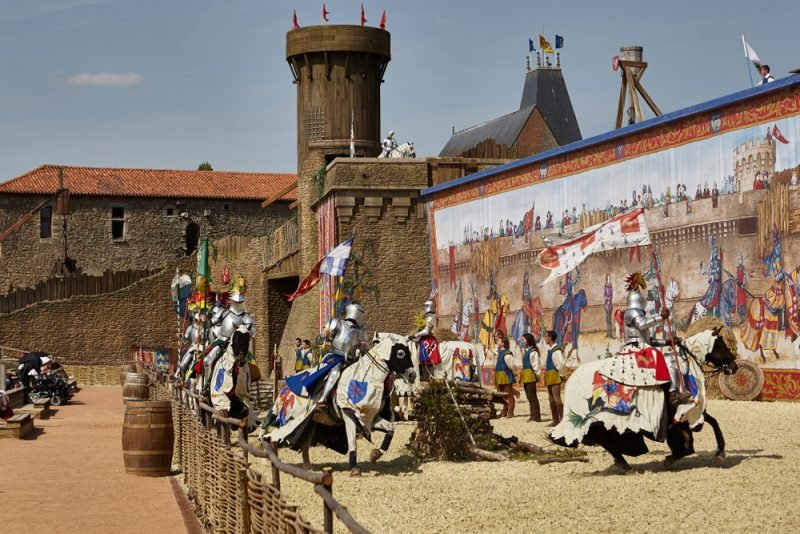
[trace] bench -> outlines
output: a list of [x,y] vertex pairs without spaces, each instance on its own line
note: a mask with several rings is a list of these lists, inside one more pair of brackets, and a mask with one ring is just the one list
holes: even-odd
[[33,419],[30,414],[24,413],[16,413],[11,418],[5,421],[0,421],[0,439],[5,438],[21,438],[33,430]]
[[32,403],[15,409],[15,413],[30,414],[33,419],[41,418],[45,418],[49,416],[51,412],[51,402],[49,398],[40,398],[38,399],[34,399]]

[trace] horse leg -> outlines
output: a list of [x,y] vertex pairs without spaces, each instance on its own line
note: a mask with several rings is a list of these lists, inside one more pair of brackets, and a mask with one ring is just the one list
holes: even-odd
[[612,456],[614,460],[614,464],[623,474],[631,471],[631,467],[625,459],[623,455],[616,450],[609,444],[604,441],[606,440],[598,440],[598,444]]
[[351,477],[360,476],[361,473],[357,466],[357,450],[356,446],[357,434],[357,423],[353,414],[348,410],[343,410],[343,417],[348,444],[348,458]]
[[713,430],[717,445],[714,462],[719,466],[724,465],[726,459],[725,446],[725,441],[718,422],[715,418],[706,412],[704,412],[704,417]]
[[301,443],[301,448],[303,467],[306,469],[311,469],[311,464],[310,460],[309,451],[316,429],[316,424],[313,422],[311,422],[306,430]]
[[393,438],[394,432],[393,423],[384,419],[379,416],[376,416],[373,426],[373,430],[383,431],[385,435],[379,448],[372,450],[370,454],[370,461],[374,463],[384,454],[387,452]]

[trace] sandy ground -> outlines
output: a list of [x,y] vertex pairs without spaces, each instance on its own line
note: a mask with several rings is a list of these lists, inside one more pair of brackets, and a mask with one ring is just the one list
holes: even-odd
[[121,533],[178,533],[186,530],[170,486],[169,478],[146,478],[125,474],[121,446],[121,436],[124,410],[120,387],[84,387],[73,399],[69,405],[60,407],[47,419],[36,419],[34,435],[22,440],[2,439],[0,445],[0,532]]
[[[694,437],[697,453],[666,469],[661,462],[668,451],[664,444],[649,442],[651,453],[629,460],[635,472],[622,476],[613,468],[611,458],[599,448],[587,448],[591,462],[540,465],[533,461],[452,463],[416,461],[405,448],[413,426],[409,423],[399,423],[390,452],[376,464],[368,464],[369,443],[359,440],[360,465],[365,473],[359,478],[348,477],[345,457],[319,447],[312,449],[311,458],[316,468],[331,466],[335,469],[334,495],[367,528],[376,533],[469,532],[617,532],[800,532],[800,509],[797,504],[800,469],[797,460],[800,443],[800,403],[710,401],[709,411],[720,423],[727,442],[728,459],[725,468],[713,467],[714,437],[709,426]],[[522,396],[515,418],[495,421],[495,429],[504,435],[517,435],[522,439],[545,447],[544,435],[547,423],[527,423],[527,403]],[[281,481],[286,496],[307,518],[321,525],[322,503],[308,484],[283,474]],[[282,449],[281,459],[300,465],[299,453]],[[545,419],[549,419],[545,396],[541,396]]]

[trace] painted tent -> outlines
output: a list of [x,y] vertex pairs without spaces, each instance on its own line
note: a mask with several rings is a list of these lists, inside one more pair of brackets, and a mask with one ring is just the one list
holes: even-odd
[[[620,347],[617,317],[625,306],[624,278],[633,271],[643,271],[649,283],[648,306],[658,311],[663,304],[670,307],[679,330],[701,315],[714,315],[735,326],[741,337],[742,355],[797,353],[795,339],[800,332],[797,285],[800,280],[800,76],[794,76],[443,184],[425,190],[429,218],[433,280],[438,291],[440,323],[450,324],[461,337],[492,347],[492,334],[499,330],[514,338],[531,331],[537,339],[543,330],[556,329],[563,344],[584,361]],[[549,271],[537,264],[538,254],[550,243],[557,243],[633,207],[644,207],[667,298],[662,305],[649,250],[616,250],[593,255],[568,276],[541,286]]]

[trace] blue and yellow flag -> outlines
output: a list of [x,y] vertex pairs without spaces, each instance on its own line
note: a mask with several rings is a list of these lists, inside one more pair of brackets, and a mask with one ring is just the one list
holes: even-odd
[[543,52],[548,53],[553,53],[553,48],[551,44],[547,41],[543,35],[539,34],[539,47]]

